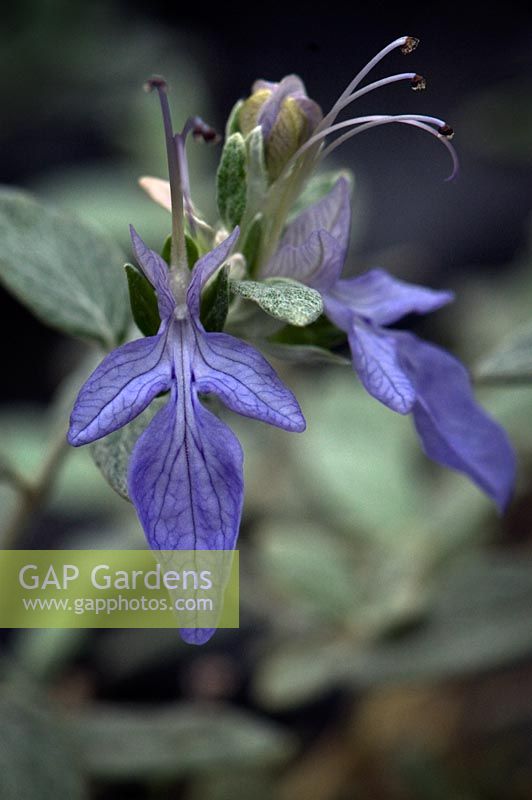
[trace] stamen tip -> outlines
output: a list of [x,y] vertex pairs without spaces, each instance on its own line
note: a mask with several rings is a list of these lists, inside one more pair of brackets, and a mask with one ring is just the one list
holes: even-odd
[[438,128],[438,133],[443,137],[450,140],[454,137],[454,129],[450,126],[448,124],[444,124]]
[[408,55],[414,51],[417,47],[420,41],[419,38],[408,36],[405,41],[401,49],[401,53],[404,55]]
[[411,80],[411,87],[413,91],[421,91],[425,90],[427,85],[426,80],[422,75],[416,74]]
[[214,128],[206,123],[199,117],[195,117],[192,121],[192,127],[191,132],[195,140],[201,139],[205,142],[215,144],[221,141],[221,136]]
[[158,75],[154,75],[144,83],[143,90],[149,93],[154,90],[161,90],[166,92],[168,86],[166,81],[163,77]]

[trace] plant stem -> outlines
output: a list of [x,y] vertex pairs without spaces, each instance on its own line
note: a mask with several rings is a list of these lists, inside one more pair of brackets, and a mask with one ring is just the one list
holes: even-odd
[[[62,427],[56,439],[52,441],[50,449],[39,470],[36,479],[30,483],[21,476],[17,476],[17,481],[12,481],[20,493],[20,502],[11,520],[4,531],[1,539],[2,549],[16,549],[18,543],[32,516],[46,501],[64,459],[69,451],[69,447],[66,438],[66,432]],[[11,473],[14,478],[15,473]]]

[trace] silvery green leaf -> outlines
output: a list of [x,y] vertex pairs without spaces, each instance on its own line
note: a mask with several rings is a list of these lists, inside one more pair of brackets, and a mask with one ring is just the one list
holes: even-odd
[[240,223],[246,206],[246,164],[247,158],[245,141],[240,133],[234,133],[225,142],[217,174],[217,200],[220,216],[230,230]]
[[501,347],[483,359],[477,366],[476,375],[481,381],[506,382],[520,382],[527,383],[532,381],[532,325],[527,325],[502,343]]
[[265,161],[263,136],[261,127],[258,126],[248,134],[246,140],[248,167],[247,184],[246,215],[246,220],[248,220],[258,212],[263,203],[269,184]]
[[153,418],[155,414],[165,403],[166,399],[162,397],[153,401],[144,412],[128,424],[114,432],[90,445],[90,449],[93,460],[113,489],[124,499],[129,500],[127,481],[127,477],[129,461],[132,451],[139,437]]
[[41,320],[65,333],[95,340],[110,349],[123,338],[130,316],[126,284],[121,269],[125,259],[122,252],[105,233],[68,213],[47,207],[25,193],[17,190],[5,189],[0,192],[0,281]]
[[262,282],[252,281],[231,281],[230,285],[233,292],[241,297],[255,302],[261,309],[274,318],[282,320],[296,326],[304,326],[316,320],[323,311],[323,304],[321,296],[316,290],[292,280],[283,278],[273,278]]

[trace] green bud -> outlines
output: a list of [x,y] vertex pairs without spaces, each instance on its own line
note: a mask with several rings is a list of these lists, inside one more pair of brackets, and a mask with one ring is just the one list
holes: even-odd
[[266,166],[271,183],[278,178],[287,162],[309,138],[322,117],[321,111],[317,105],[307,97],[301,80],[294,75],[285,77],[280,83],[270,83],[263,81],[255,82],[251,96],[234,112],[238,115],[239,129],[245,137],[258,126],[262,128]]

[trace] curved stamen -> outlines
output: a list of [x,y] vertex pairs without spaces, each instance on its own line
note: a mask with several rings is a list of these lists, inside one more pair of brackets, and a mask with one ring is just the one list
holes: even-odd
[[[382,117],[358,126],[344,134],[337,139],[325,148],[320,155],[320,158],[324,158],[346,141],[356,135],[372,128],[393,123],[407,124],[429,133],[440,141],[446,148],[450,154],[452,161],[453,168],[451,173],[444,181],[450,181],[455,178],[459,170],[459,164],[458,157],[454,148],[450,142],[450,138],[452,134],[452,129],[444,123],[436,129],[417,118],[413,115],[397,115],[399,116]],[[448,129],[451,133],[447,133]]]
[[402,36],[387,45],[366,64],[349,84],[317,128],[319,131],[322,127],[327,127],[337,116],[340,104],[344,101],[363,80],[376,65],[391,52],[396,49],[401,48],[405,54],[410,52],[417,46],[418,40],[408,36]]
[[331,134],[343,129],[384,119],[394,119],[398,120],[405,119],[412,119],[428,123],[434,125],[439,129],[446,125],[445,121],[431,116],[412,114],[406,114],[404,115],[371,115],[354,118],[337,123],[315,134],[303,144],[289,160],[286,164],[283,170],[283,174],[287,172],[295,161],[297,161],[309,148],[322,141]]
[[199,116],[194,116],[187,119],[181,133],[175,134],[174,138],[180,169],[185,212],[192,235],[196,235],[197,229],[197,225],[200,221],[197,219],[195,207],[192,201],[188,165],[188,160],[186,154],[186,139],[190,133],[196,140],[201,138],[204,142],[215,144],[219,142],[221,138],[215,129],[206,123]]
[[422,88],[424,89],[426,85],[425,81],[421,76],[416,73],[399,73],[376,81],[360,89],[347,97],[340,103],[335,104],[338,106],[335,116],[346,107],[366,94],[382,87],[396,82],[405,81],[410,81],[412,88],[417,90]]

